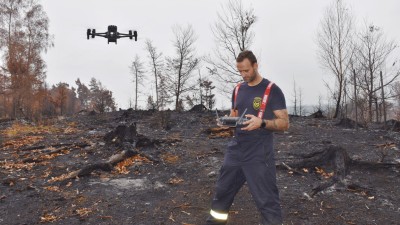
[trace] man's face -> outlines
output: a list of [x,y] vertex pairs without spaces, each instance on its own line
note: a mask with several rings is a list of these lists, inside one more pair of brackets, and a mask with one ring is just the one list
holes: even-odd
[[246,58],[241,62],[238,62],[237,64],[237,68],[242,77],[245,82],[250,82],[254,81],[257,75],[258,64],[256,63],[255,62],[252,66],[250,60]]

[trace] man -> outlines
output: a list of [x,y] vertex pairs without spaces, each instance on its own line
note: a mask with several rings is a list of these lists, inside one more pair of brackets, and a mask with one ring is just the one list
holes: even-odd
[[[289,125],[288,115],[284,96],[280,88],[261,76],[258,72],[258,68],[257,59],[251,51],[243,51],[238,56],[236,60],[238,69],[244,81],[240,86],[236,87],[232,96],[232,107],[230,116],[235,117],[240,116],[247,108],[247,113],[245,116],[250,120],[235,128],[235,135],[230,141],[225,155],[224,160],[216,186],[216,192],[212,204],[209,218],[207,220],[207,225],[222,225],[227,223],[229,209],[237,193],[246,181],[253,198],[262,216],[263,224],[282,224],[282,220],[278,189],[276,185],[276,172],[273,145],[273,131],[284,131],[288,129]],[[263,97],[269,92],[265,109],[260,116],[260,107],[263,111]],[[266,91],[268,86],[270,86],[270,90]]]

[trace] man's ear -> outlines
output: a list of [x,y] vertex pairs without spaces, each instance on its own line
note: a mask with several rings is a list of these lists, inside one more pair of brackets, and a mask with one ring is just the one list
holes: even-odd
[[258,63],[254,63],[253,65],[253,69],[257,71],[258,71]]

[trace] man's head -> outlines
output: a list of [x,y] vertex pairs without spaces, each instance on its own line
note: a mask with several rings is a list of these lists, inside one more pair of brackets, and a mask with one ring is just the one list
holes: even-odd
[[237,64],[237,68],[242,77],[245,82],[250,82],[254,81],[257,76],[258,72],[258,67],[257,60],[255,56],[252,51],[246,50],[244,51],[243,51],[237,56],[236,60]]

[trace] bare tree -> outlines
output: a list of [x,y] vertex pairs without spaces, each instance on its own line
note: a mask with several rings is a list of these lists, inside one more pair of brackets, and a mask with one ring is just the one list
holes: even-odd
[[151,40],[147,39],[146,42],[146,50],[147,50],[149,55],[148,55],[150,62],[151,69],[155,79],[156,99],[155,104],[157,109],[160,107],[158,106],[160,102],[159,95],[160,90],[159,89],[160,84],[159,83],[159,77],[161,76],[161,72],[163,64],[162,59],[162,52],[158,53],[156,47],[153,45]]
[[298,96],[296,84],[294,77],[293,80],[293,93],[294,101],[293,99],[294,108],[293,115],[297,116],[298,115],[297,112],[298,112],[297,109],[297,105],[298,101],[297,100]]
[[158,109],[159,109],[163,110],[167,105],[173,102],[170,90],[168,82],[167,75],[163,74],[159,74],[159,102],[157,105]]
[[303,104],[303,92],[301,88],[302,87],[299,87],[298,91],[299,95],[298,93],[299,97],[299,115],[302,116],[304,115],[305,111]]
[[182,102],[181,96],[187,92],[192,90],[193,86],[194,85],[190,85],[190,80],[193,76],[193,72],[197,67],[200,59],[196,56],[194,44],[197,38],[193,29],[191,25],[184,27],[178,25],[173,27],[173,32],[175,36],[175,39],[173,43],[175,50],[175,56],[167,59],[168,76],[170,84],[172,88],[172,92],[175,98],[175,109],[177,110],[182,109],[183,104],[180,103],[180,99]]
[[141,85],[143,80],[144,74],[144,68],[143,64],[140,60],[139,56],[137,54],[130,68],[132,73],[134,77],[133,82],[135,85],[135,110],[137,110],[138,94],[138,87],[140,83]]
[[245,8],[241,0],[231,0],[224,6],[222,6],[221,12],[218,12],[217,16],[217,20],[212,27],[213,36],[215,40],[216,46],[213,52],[213,57],[209,56],[204,59],[209,65],[210,72],[216,76],[222,86],[219,88],[225,93],[231,93],[233,86],[242,79],[236,68],[235,64],[235,60],[237,56],[241,51],[249,49],[253,42],[254,35],[253,28],[256,21],[256,18],[253,7]]
[[321,64],[330,71],[330,73],[334,76],[335,82],[334,87],[328,86],[335,101],[335,112],[333,117],[336,119],[340,111],[340,108],[343,95],[344,82],[349,69],[350,61],[354,52],[353,41],[354,37],[353,18],[349,10],[343,2],[342,0],[334,0],[333,4],[328,7],[322,20],[317,35],[317,43],[319,47],[318,52]]
[[396,81],[392,87],[392,90],[394,94],[395,100],[395,104],[397,109],[394,111],[395,117],[398,120],[400,120],[400,81]]
[[383,88],[389,86],[396,81],[400,74],[399,68],[395,67],[395,63],[393,63],[392,67],[387,70],[387,73],[383,74],[382,83],[378,72],[381,71],[385,68],[387,61],[397,46],[394,40],[387,40],[384,36],[382,29],[374,25],[367,25],[367,22],[362,32],[358,35],[359,37],[356,54],[359,66],[359,73],[357,77],[357,82],[367,99],[368,103],[368,121],[372,123],[373,117],[373,103],[375,103],[376,121],[378,121],[378,107],[379,91]]

